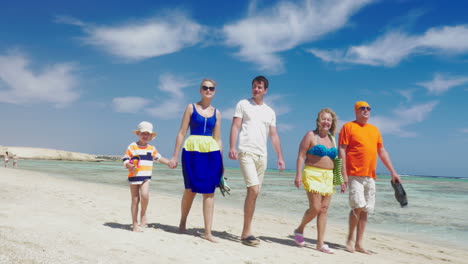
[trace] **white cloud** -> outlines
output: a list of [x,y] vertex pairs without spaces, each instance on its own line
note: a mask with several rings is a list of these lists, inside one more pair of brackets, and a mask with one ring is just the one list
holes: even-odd
[[122,97],[114,98],[112,102],[113,107],[116,112],[129,113],[137,113],[139,112],[147,106],[150,102],[150,100],[140,97],[134,97],[128,96],[130,97]]
[[260,66],[261,70],[277,73],[283,71],[283,61],[277,53],[291,49],[301,44],[318,39],[326,34],[337,30],[345,26],[349,18],[361,8],[374,0],[350,0],[346,1],[338,0],[321,1],[313,0],[305,0],[300,3],[282,1],[267,9],[261,10],[257,10],[254,4],[250,5],[248,16],[240,21],[224,26],[223,30],[226,38],[226,45],[241,48],[237,54],[242,60],[252,62]]
[[387,33],[368,45],[352,46],[345,51],[341,50],[332,50],[328,51],[316,49],[310,49],[307,51],[327,62],[344,63],[361,64],[375,66],[384,66],[389,67],[396,66],[404,59],[412,55],[421,54],[445,54],[452,55],[468,53],[468,26],[464,25],[448,26],[432,28],[428,30],[423,34],[414,36],[398,31],[394,31]]
[[164,16],[135,22],[130,22],[115,26],[97,25],[86,24],[76,19],[69,17],[59,17],[55,20],[60,23],[65,23],[80,26],[87,35],[82,39],[85,43],[96,47],[110,54],[130,61],[141,60],[164,55],[176,52],[184,48],[192,46],[200,42],[206,33],[205,27],[193,21],[182,13],[177,12],[173,12]]
[[454,87],[460,86],[468,83],[468,76],[451,76],[445,75],[438,73],[436,73],[433,80],[430,81],[417,83],[419,85],[426,88],[429,92],[429,93],[436,94],[441,94],[445,92]]
[[183,101],[179,100],[177,100],[171,99],[173,100],[168,100],[164,101],[160,104],[159,105],[148,109],[146,112],[152,116],[163,119],[181,118],[182,114],[185,109],[186,105]]
[[80,95],[76,90],[78,82],[73,73],[76,69],[72,63],[60,63],[44,66],[42,71],[33,72],[30,68],[31,61],[23,55],[19,53],[11,53],[4,55],[0,55],[0,88],[0,102],[16,104],[47,103],[51,103],[58,107],[63,107],[78,99]]
[[416,91],[411,89],[412,90],[397,90],[398,93],[405,98],[407,102],[410,102],[412,100],[413,94]]
[[264,98],[265,103],[272,107],[275,112],[276,116],[280,116],[288,113],[292,110],[291,109],[286,103],[285,105],[285,99],[286,95],[276,94],[272,94],[274,95],[269,95]]
[[394,117],[372,116],[370,121],[373,125],[377,126],[382,134],[392,134],[403,137],[412,137],[416,136],[416,133],[408,130],[407,127],[413,124],[422,122],[427,119],[428,115],[432,112],[434,108],[438,103],[437,101],[434,101],[426,103],[417,105],[406,109],[400,108],[394,110]]
[[184,111],[186,104],[185,96],[182,90],[188,86],[193,85],[193,81],[189,81],[169,73],[166,73],[159,76],[158,87],[159,92],[156,96],[156,101],[141,97],[134,97],[130,96],[126,97],[118,97],[113,99],[112,104],[113,109],[117,112],[132,113],[138,113],[145,112],[150,115],[158,118],[165,119],[180,118],[183,111]]
[[235,112],[235,106],[233,107],[221,110],[222,115],[222,119],[228,120],[232,120]]
[[287,132],[292,131],[295,127],[295,126],[290,124],[284,123],[281,123],[277,124],[277,130],[280,132]]
[[186,80],[183,78],[176,76],[172,74],[166,73],[167,74],[162,74],[159,79],[159,84],[158,86],[160,91],[166,92],[177,98],[182,98],[184,95],[182,91],[183,89],[184,88],[188,86],[193,84],[193,82]]
[[86,26],[86,24],[82,21],[72,17],[66,16],[56,16],[55,21],[57,23],[65,24],[69,24],[82,27]]
[[163,119],[180,118],[181,114],[184,110],[186,106],[186,102],[184,94],[182,90],[187,87],[194,84],[193,81],[188,81],[181,77],[176,76],[171,74],[162,74],[159,79],[158,89],[164,94],[169,94],[162,96],[159,101],[161,102],[156,106],[147,109],[147,113],[155,117]]

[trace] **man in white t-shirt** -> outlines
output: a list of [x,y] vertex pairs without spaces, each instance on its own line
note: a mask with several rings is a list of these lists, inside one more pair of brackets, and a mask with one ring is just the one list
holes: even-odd
[[[263,76],[258,76],[252,80],[252,98],[239,101],[236,107],[232,123],[230,138],[230,145],[229,158],[235,160],[239,159],[239,165],[247,187],[247,193],[244,206],[244,224],[241,236],[241,240],[243,244],[251,246],[258,245],[260,241],[252,233],[251,226],[256,202],[267,166],[267,138],[269,137],[277,155],[277,168],[282,172],[285,167],[280,140],[276,127],[276,115],[272,108],[271,108],[262,101],[268,89],[268,80]],[[239,137],[239,141],[238,152],[236,149],[237,137]]]

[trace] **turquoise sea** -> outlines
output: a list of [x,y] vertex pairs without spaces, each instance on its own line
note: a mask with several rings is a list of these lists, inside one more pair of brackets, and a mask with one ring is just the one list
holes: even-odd
[[[377,181],[377,201],[375,213],[369,217],[367,229],[373,231],[426,242],[436,245],[441,244],[452,244],[464,247],[468,246],[468,177],[458,177],[402,176],[403,184],[408,196],[409,206],[402,209],[394,197],[393,190],[390,184],[390,177],[386,175],[379,175]],[[281,173],[275,170],[268,170],[265,179],[260,196],[257,202],[257,211],[269,213],[294,219],[299,222],[308,204],[304,189],[296,189],[293,183],[295,171],[285,171]],[[120,162],[85,162],[21,160],[19,165],[21,169],[43,172],[56,177],[66,177],[82,181],[88,181],[120,186],[127,189],[126,172]],[[151,193],[158,192],[180,198],[184,189],[181,168],[172,170],[158,163],[154,168],[151,186]],[[238,208],[242,208],[245,195],[245,187],[239,170],[235,168],[226,168],[225,175],[232,190],[231,195],[223,197],[217,189],[216,194],[216,208],[226,205]],[[329,211],[329,223],[347,228],[347,219],[349,211],[347,200],[348,194],[336,193],[332,200]]]

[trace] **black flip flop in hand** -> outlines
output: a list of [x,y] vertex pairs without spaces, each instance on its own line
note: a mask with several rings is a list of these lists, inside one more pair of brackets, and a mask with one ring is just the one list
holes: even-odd
[[396,200],[400,203],[401,207],[406,207],[408,204],[407,196],[405,191],[401,183],[399,182],[395,182],[391,181],[391,184],[395,192],[395,196]]

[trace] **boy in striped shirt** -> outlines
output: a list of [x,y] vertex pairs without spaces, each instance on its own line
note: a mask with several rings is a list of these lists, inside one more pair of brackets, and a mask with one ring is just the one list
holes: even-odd
[[[149,183],[151,180],[153,165],[153,161],[154,161],[168,165],[169,160],[163,157],[158,152],[156,148],[147,143],[155,138],[156,134],[153,130],[153,126],[150,122],[143,121],[138,126],[137,130],[133,131],[137,136],[139,140],[130,144],[127,149],[124,156],[123,161],[124,166],[128,169],[129,173],[128,178],[131,194],[132,231],[137,232],[141,232],[140,226],[147,227],[146,211],[149,201]],[[138,216],[139,203],[141,203],[140,220],[140,224],[138,224]]]

